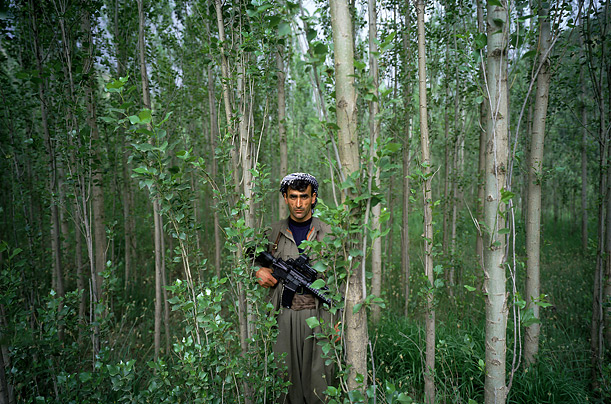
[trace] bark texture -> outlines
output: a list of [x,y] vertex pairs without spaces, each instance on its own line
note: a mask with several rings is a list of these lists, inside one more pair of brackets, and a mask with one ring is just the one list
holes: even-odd
[[[368,0],[369,29],[369,61],[370,73],[373,83],[374,98],[369,105],[370,153],[370,167],[369,174],[372,178],[369,181],[375,185],[375,190],[379,189],[380,183],[380,170],[379,165],[374,164],[374,159],[377,149],[380,132],[380,122],[377,116],[380,110],[379,101],[379,72],[377,36],[377,13],[375,0]],[[379,235],[381,230],[381,225],[380,221],[382,205],[379,203],[371,208],[371,227],[373,235],[371,255],[371,269],[372,273],[371,286],[371,295],[381,297],[382,273],[382,239]],[[381,314],[381,307],[377,304],[372,306],[372,320],[375,324],[379,321]]]
[[[356,174],[360,168],[357,133],[357,109],[356,100],[357,96],[354,86],[354,56],[352,22],[348,4],[345,0],[330,0],[331,20],[335,53],[336,99],[336,105],[337,125],[339,126],[338,139],[341,169],[345,177]],[[354,313],[353,306],[363,302],[363,280],[358,260],[353,260],[345,298],[346,305],[344,326],[346,349],[346,362],[350,369],[347,383],[350,390],[366,387],[357,383],[357,375],[367,376],[367,351],[368,335],[366,310],[361,309]],[[355,217],[359,212],[353,212]]]
[[418,0],[416,7],[417,11],[418,46],[419,107],[423,174],[425,178],[423,182],[423,215],[424,243],[425,247],[424,256],[424,269],[429,285],[429,289],[426,296],[427,303],[425,317],[426,345],[424,379],[425,383],[425,404],[435,404],[435,384],[434,380],[435,364],[435,326],[434,289],[434,276],[432,251],[433,247],[432,187],[431,163],[428,126],[426,67],[425,23],[424,19],[425,5],[424,0]]
[[[531,145],[529,157],[528,204],[527,212],[526,231],[527,270],[526,279],[526,310],[532,310],[534,318],[538,320],[540,316],[538,303],[540,294],[540,243],[541,221],[541,192],[543,173],[543,157],[545,132],[550,82],[549,62],[548,57],[551,39],[548,8],[541,8],[539,15],[540,26],[539,57],[538,62],[541,66],[537,79],[537,87],[534,110],[533,129],[531,135]],[[524,357],[527,365],[535,363],[539,347],[540,323],[535,323],[526,328],[525,334]]]
[[412,88],[410,75],[408,74],[412,56],[409,34],[411,25],[410,10],[410,2],[407,0],[405,4],[405,28],[402,35],[402,41],[405,51],[405,56],[404,63],[407,77],[403,93],[405,113],[405,128],[402,156],[403,154],[403,179],[402,184],[403,188],[402,211],[401,252],[401,259],[402,271],[404,278],[404,314],[407,316],[409,308],[410,288],[410,261],[409,250],[410,246],[409,229],[409,213],[411,189],[410,188],[410,161],[411,157],[410,153],[411,135],[412,137],[411,128],[410,103]]
[[506,209],[506,204],[501,200],[506,184],[508,157],[508,134],[509,124],[507,70],[507,44],[509,23],[506,1],[501,1],[503,6],[488,4],[487,23],[487,79],[489,99],[487,125],[484,218],[485,229],[484,246],[484,286],[486,313],[486,346],[485,361],[486,365],[485,392],[484,396],[486,404],[504,404],[507,396],[506,375],[506,334],[508,310],[507,303],[505,266],[506,237],[498,232],[505,227],[505,220],[502,215]]

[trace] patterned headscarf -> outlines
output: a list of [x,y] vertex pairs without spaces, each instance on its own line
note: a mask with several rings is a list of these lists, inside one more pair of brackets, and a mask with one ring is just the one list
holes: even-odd
[[[297,184],[295,183],[304,182],[312,186],[312,194],[316,193],[318,196],[318,183],[315,177],[307,173],[291,173],[284,177],[281,182],[280,187],[280,191],[283,195],[287,193],[289,187],[296,189],[293,185],[301,186],[303,184]],[[313,209],[316,204],[315,202],[312,206]]]

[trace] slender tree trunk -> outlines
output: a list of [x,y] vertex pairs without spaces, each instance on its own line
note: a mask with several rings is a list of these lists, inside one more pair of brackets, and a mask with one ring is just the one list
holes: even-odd
[[[211,176],[214,181],[217,181],[218,173],[218,164],[215,155],[216,151],[217,139],[219,135],[218,120],[216,108],[215,86],[212,65],[208,63],[207,68],[208,104],[209,108],[210,124],[210,134],[211,160],[210,164],[211,168]],[[217,277],[220,279],[221,275],[221,260],[222,242],[220,232],[220,220],[218,208],[213,208],[213,216],[215,251],[215,269]]]
[[[484,222],[485,175],[486,155],[486,126],[488,98],[485,97],[479,108],[479,137],[478,160],[478,184],[476,217],[479,224],[476,239],[476,255],[481,268],[484,269],[483,232],[481,226]],[[483,0],[477,0],[477,11],[478,33],[486,33],[486,27],[484,23],[484,6]],[[484,52],[481,52],[482,60],[480,67],[480,82],[483,87],[484,85],[485,69]],[[484,90],[483,94],[488,94]]]
[[580,71],[580,81],[582,84],[582,125],[581,160],[581,228],[582,250],[583,255],[587,254],[588,242],[588,217],[587,188],[588,182],[587,159],[587,155],[588,141],[587,137],[588,133],[587,127],[588,123],[588,111],[585,104],[587,96],[586,95],[586,85],[583,73],[584,72]]
[[[581,219],[582,251],[583,255],[587,254],[588,242],[588,209],[587,196],[588,174],[587,168],[588,128],[587,85],[584,72],[585,72],[586,67],[582,66],[580,70],[580,75],[582,106],[581,110],[582,124],[581,161]],[[579,35],[580,49],[581,58],[585,58],[583,50],[585,46],[584,44],[583,35]],[[578,23],[579,26],[583,26],[583,22],[580,16]]]
[[102,273],[105,269],[106,265],[106,233],[105,224],[103,182],[102,169],[96,161],[100,161],[100,149],[103,143],[100,140],[99,132],[97,124],[97,118],[95,100],[95,95],[92,88],[91,77],[93,66],[93,39],[91,28],[89,12],[85,6],[82,13],[82,22],[83,30],[86,34],[89,45],[88,52],[89,52],[84,61],[83,73],[87,78],[84,83],[85,97],[85,103],[87,107],[87,123],[90,129],[90,134],[92,150],[91,162],[92,180],[91,188],[92,190],[92,205],[95,254],[96,282],[98,296],[102,297],[102,286],[103,282]]
[[[168,298],[167,289],[168,283],[166,270],[165,265],[165,240],[163,236],[161,238],[162,264],[161,279],[162,287],[162,291],[164,306],[163,308],[164,312],[164,322],[165,344],[165,353],[167,356],[170,352],[170,310]],[[169,251],[173,251],[172,247]],[[163,229],[163,224],[161,226]]]
[[[14,389],[7,377],[7,371],[11,371],[11,362],[8,348],[5,344],[5,338],[1,330],[3,329],[7,329],[7,323],[4,305],[0,305],[0,340],[3,341],[0,345],[0,404],[15,404]],[[3,265],[2,256],[0,253],[0,265]]]
[[[604,272],[604,280],[602,302],[611,302],[611,168],[609,158],[606,162],[607,190],[607,196],[606,200],[607,206],[606,229],[606,260]],[[603,57],[602,69],[606,72],[607,85],[606,92],[608,98],[605,104],[604,99],[601,95],[601,114],[600,121],[601,135],[604,135],[607,143],[611,140],[611,133],[607,123],[607,117],[609,113],[607,106],[611,106],[611,64],[605,53]],[[603,327],[604,333],[604,342],[603,346],[607,348],[607,351],[601,349],[602,354],[606,356],[602,358],[604,364],[609,347],[611,347],[611,308],[609,304],[604,304],[604,311]],[[608,37],[608,29],[610,22],[611,12],[609,9],[611,6],[610,1],[606,1],[604,16],[604,26],[603,37]],[[603,45],[601,51],[605,52],[606,46]],[[601,129],[604,128],[604,133]]]
[[[158,361],[161,345],[161,336],[163,297],[163,266],[162,247],[163,227],[159,201],[153,200],[154,242],[155,270],[155,310],[154,333],[154,359]],[[143,0],[137,0],[138,5],[139,25],[139,58],[141,78],[143,107],[147,109],[151,110],[151,103],[146,60],[145,21]]]
[[[127,297],[130,286],[132,274],[132,260],[134,256],[135,248],[135,221],[133,213],[134,199],[129,172],[129,158],[130,154],[128,144],[128,140],[124,132],[119,129],[119,133],[123,138],[122,146],[123,150],[121,158],[122,162],[123,223],[124,239],[124,292]],[[120,78],[125,76],[125,65],[127,65],[127,60],[124,41],[121,40],[120,32],[119,28],[121,24],[119,19],[120,7],[120,0],[115,0],[113,17],[114,19],[114,39],[117,50],[117,74]]]
[[9,399],[9,384],[7,381],[5,370],[6,368],[3,352],[3,350],[0,350],[0,404],[9,404],[10,400]]
[[[459,168],[459,161],[461,160],[462,140],[461,131],[459,127],[460,115],[460,85],[459,66],[457,62],[454,73],[455,77],[454,114],[453,130],[454,134],[453,139],[453,153],[451,173],[451,183],[450,198],[446,203],[450,203],[451,209],[449,213],[449,230],[450,234],[449,241],[449,254],[450,260],[448,274],[448,292],[450,297],[454,298],[455,288],[455,256],[457,217],[459,204],[458,189],[459,176],[462,171]],[[453,27],[453,37],[455,54],[459,53],[455,31],[455,27]]]
[[[605,73],[602,67],[608,68],[606,61],[606,41],[600,41],[600,49],[593,50],[590,35],[593,33],[584,26],[582,32],[584,39],[587,63],[590,79],[599,116],[598,131],[599,155],[599,184],[598,213],[598,245],[593,290],[591,333],[591,383],[593,391],[599,387],[600,376],[603,370],[604,358],[604,322],[605,310],[603,306],[605,299],[604,294],[606,265],[611,264],[607,258],[610,247],[606,245],[608,229],[606,227],[608,223],[607,216],[607,205],[610,197],[608,188],[609,176],[609,136],[606,126],[607,109],[606,110],[603,84]],[[605,14],[598,20],[601,24],[600,37],[606,37],[609,24],[609,0],[603,9]],[[602,56],[602,60],[595,62],[597,67],[593,66],[594,53]],[[588,12],[594,12],[594,3],[590,3]],[[580,7],[583,7],[584,3],[580,1]]]
[[[84,272],[83,270],[85,265],[83,258],[83,239],[80,228],[77,225],[74,232],[75,236],[75,260],[76,274],[77,290],[81,292],[79,304],[79,318],[84,325],[86,322],[86,303],[87,291]],[[74,211],[78,211],[78,206],[74,205]],[[79,340],[81,339],[79,333]]]
[[[535,319],[539,320],[540,272],[540,242],[541,220],[541,192],[543,173],[543,154],[550,81],[549,62],[548,55],[551,40],[549,18],[549,9],[544,6],[539,10],[540,31],[539,50],[540,54],[538,62],[541,66],[537,79],[537,88],[535,102],[533,129],[531,139],[530,157],[528,166],[529,174],[528,204],[526,228],[526,251],[527,255],[526,294],[526,310],[532,310]],[[528,366],[535,363],[539,348],[540,323],[537,322],[526,328],[524,349],[525,361]]]
[[[53,282],[56,287],[58,296],[63,297],[64,293],[62,263],[61,259],[62,255],[61,235],[59,219],[58,204],[55,196],[58,192],[57,164],[55,146],[50,134],[50,130],[48,120],[47,99],[44,79],[41,79],[38,85],[38,93],[40,101],[41,119],[41,123],[45,148],[49,159],[47,168],[48,180],[48,190],[50,197],[50,211],[51,215],[50,220],[51,224],[50,228],[51,248],[53,263]],[[39,9],[35,6],[35,2],[31,0],[30,5],[34,45],[34,51],[36,59],[37,70],[40,78],[45,77],[43,72],[42,53],[40,42],[38,19]],[[61,331],[58,336],[62,338]]]
[[[346,0],[330,0],[330,8],[334,47],[336,87],[336,111],[338,130],[338,141],[341,169],[345,178],[358,172],[360,168],[357,132],[357,95],[354,85],[354,56],[352,22],[350,11]],[[352,263],[345,297],[347,309],[344,313],[345,319],[344,323],[346,350],[346,362],[350,369],[347,383],[350,390],[359,388],[366,389],[367,365],[367,351],[368,335],[366,310],[360,309],[355,313],[351,308],[358,304],[362,304],[364,297],[364,288],[362,272],[357,258]],[[362,386],[357,381],[357,374],[366,378]],[[352,212],[352,220],[356,219],[361,212]]]
[[504,213],[507,205],[501,200],[506,184],[506,177],[508,161],[508,136],[509,124],[507,70],[507,47],[509,22],[506,0],[501,0],[502,6],[488,3],[487,24],[487,78],[489,99],[489,112],[487,123],[484,220],[485,224],[484,255],[484,287],[486,311],[486,375],[484,389],[485,404],[505,404],[508,390],[506,384],[506,334],[508,311],[507,303],[505,265],[506,237],[498,232],[505,227]]
[[412,89],[411,82],[411,78],[409,74],[409,66],[412,57],[411,50],[411,42],[409,36],[411,27],[410,8],[410,1],[406,0],[405,5],[405,21],[402,38],[403,45],[406,54],[404,60],[404,64],[407,76],[404,85],[403,98],[405,113],[405,130],[402,154],[403,158],[402,201],[402,220],[401,243],[401,259],[402,271],[404,278],[404,315],[408,316],[410,292],[410,259],[409,250],[410,246],[409,229],[409,211],[411,190],[410,187],[410,163],[411,157],[410,153],[411,139],[411,123],[410,104]]
[[[279,143],[280,165],[280,176],[282,177],[288,174],[288,154],[286,130],[286,114],[285,91],[285,79],[286,75],[284,63],[284,54],[282,45],[278,45],[278,48],[276,56],[278,75],[277,89],[278,95],[277,103],[278,113],[278,133]],[[279,216],[282,220],[288,216],[287,207],[281,194],[278,201]]]
[[416,5],[418,34],[418,67],[419,89],[419,108],[423,174],[424,172],[423,191],[424,243],[425,247],[424,258],[424,268],[428,283],[427,288],[429,288],[426,297],[427,302],[425,315],[426,345],[424,378],[425,382],[424,392],[426,404],[435,404],[435,384],[434,380],[435,364],[435,323],[434,290],[433,250],[432,185],[431,160],[429,142],[428,125],[426,65],[425,22],[424,23],[425,4],[424,0],[418,0]]
[[134,248],[134,236],[135,228],[133,210],[133,194],[129,172],[129,165],[128,161],[129,155],[129,149],[125,137],[122,145],[123,149],[122,158],[123,212],[124,234],[124,288],[126,295],[130,287],[132,272],[132,260]]
[[444,83],[445,91],[445,96],[443,112],[444,118],[444,153],[443,198],[443,206],[442,210],[443,214],[442,225],[442,251],[445,256],[448,257],[449,233],[449,221],[450,201],[451,165],[450,146],[453,136],[450,135],[449,108],[450,91],[449,87],[450,83],[449,77],[449,66],[450,52],[449,39],[446,37],[445,49],[446,47],[444,71],[445,77]]
[[[374,98],[369,104],[370,151],[370,160],[369,175],[374,178],[369,179],[375,184],[376,191],[380,189],[380,170],[379,165],[373,164],[380,132],[380,122],[377,116],[379,113],[379,77],[377,35],[377,19],[376,0],[368,0],[369,26],[369,57],[370,75],[373,82]],[[371,294],[375,296],[381,296],[382,274],[382,240],[379,234],[381,230],[380,218],[381,214],[381,204],[379,203],[371,208],[372,219],[371,226],[373,235],[371,257],[371,268],[372,272],[371,287]],[[381,314],[381,307],[378,305],[372,305],[372,320],[375,324],[379,321]]]

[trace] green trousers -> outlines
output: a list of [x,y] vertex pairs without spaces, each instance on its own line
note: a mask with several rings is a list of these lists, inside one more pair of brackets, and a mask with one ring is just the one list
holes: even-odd
[[291,383],[287,394],[281,398],[279,402],[285,404],[309,404],[326,403],[326,398],[323,393],[329,385],[335,386],[334,364],[325,367],[325,360],[319,342],[325,342],[326,338],[322,339],[312,336],[321,332],[320,327],[310,329],[306,322],[306,318],[317,317],[322,322],[332,325],[332,315],[327,311],[321,308],[296,311],[284,308],[280,312],[277,319],[279,332],[277,341],[273,348],[275,354],[277,358],[283,353],[287,353],[279,367],[286,369],[285,379]]

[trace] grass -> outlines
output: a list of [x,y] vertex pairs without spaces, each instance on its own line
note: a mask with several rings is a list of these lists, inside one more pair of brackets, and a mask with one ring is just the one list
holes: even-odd
[[[551,306],[541,310],[542,329],[538,364],[527,368],[522,361],[515,373],[506,403],[573,403],[604,402],[605,398],[597,397],[590,391],[589,368],[589,344],[594,258],[591,252],[580,250],[579,232],[570,230],[571,223],[553,222],[545,226],[542,238],[541,265],[541,290]],[[447,288],[439,289],[438,296],[436,336],[436,375],[437,403],[484,403],[485,358],[484,297],[481,292],[467,292],[462,285],[475,286],[475,281],[480,278],[475,260],[463,252],[471,250],[472,233],[466,230],[458,244],[461,252],[455,258],[461,278],[455,290],[455,298],[448,295]],[[422,284],[420,263],[416,263],[412,268],[413,293],[409,318],[402,316],[401,291],[396,290],[401,281],[396,269],[388,273],[389,284],[396,286],[385,291],[390,306],[380,324],[371,330],[374,353],[375,374],[379,387],[388,381],[417,401],[423,401],[424,382],[423,369],[425,340],[422,300],[416,295]],[[519,349],[514,343],[511,307],[508,331],[507,377],[509,381],[513,356]],[[522,266],[517,273],[517,288],[522,292],[526,271]],[[518,239],[517,261],[525,262],[522,240]],[[411,257],[419,256],[416,250]]]

